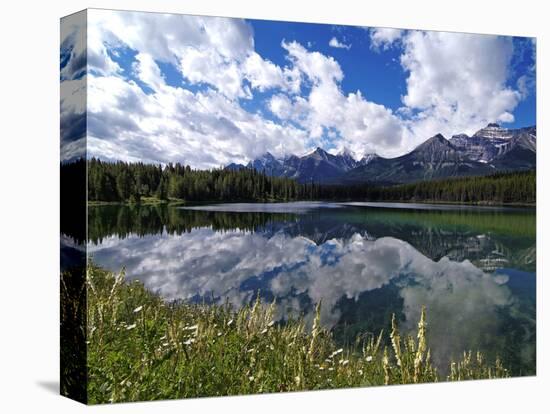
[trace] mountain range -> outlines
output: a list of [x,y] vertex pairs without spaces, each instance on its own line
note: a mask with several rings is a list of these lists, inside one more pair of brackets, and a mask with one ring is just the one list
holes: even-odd
[[303,156],[291,155],[279,160],[268,152],[245,165],[232,163],[225,167],[229,169],[252,168],[272,176],[293,178],[302,183],[345,184],[349,185],[370,182],[381,184],[397,184],[448,177],[480,175],[485,175],[501,171],[526,170],[536,168],[536,126],[514,129],[501,128],[498,124],[491,123],[471,136],[464,134],[454,135],[449,140],[440,134],[433,136],[407,154],[394,158],[384,158],[374,154],[366,154],[357,161],[347,149],[335,155],[318,147],[315,151]]

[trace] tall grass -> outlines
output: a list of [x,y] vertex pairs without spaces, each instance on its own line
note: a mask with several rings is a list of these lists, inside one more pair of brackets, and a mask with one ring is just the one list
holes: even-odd
[[[140,282],[126,282],[124,273],[116,274],[91,265],[87,271],[88,305],[87,332],[88,354],[88,402],[99,403],[289,391],[380,385],[432,382],[441,380],[430,359],[430,350],[426,341],[426,313],[424,308],[415,335],[402,335],[394,317],[390,332],[391,346],[383,346],[385,335],[359,337],[354,346],[346,349],[338,348],[331,335],[320,323],[320,304],[318,304],[312,329],[308,329],[303,319],[297,318],[281,324],[274,321],[274,304],[264,305],[257,300],[251,305],[235,311],[228,305],[167,303],[158,296],[146,290]],[[450,375],[445,380],[457,380],[508,377],[509,373],[498,360],[493,365],[484,360],[482,355],[467,352],[461,361],[450,362]]]

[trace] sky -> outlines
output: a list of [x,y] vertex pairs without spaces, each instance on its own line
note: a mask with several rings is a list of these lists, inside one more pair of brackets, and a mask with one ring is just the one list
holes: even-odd
[[[402,155],[439,132],[448,138],[457,133],[472,134],[489,123],[496,122],[507,128],[535,125],[535,40],[530,38],[303,23],[297,23],[91,9],[87,16],[87,42],[82,34],[85,26],[66,20],[62,32],[61,55],[61,130],[67,159],[86,139],[87,156],[110,160],[155,163],[181,162],[196,168],[216,168],[233,162],[245,164],[267,152],[281,158],[289,154],[303,155],[319,146],[332,153],[347,151],[358,159],[371,152],[388,158]],[[85,106],[77,97],[87,93]]]

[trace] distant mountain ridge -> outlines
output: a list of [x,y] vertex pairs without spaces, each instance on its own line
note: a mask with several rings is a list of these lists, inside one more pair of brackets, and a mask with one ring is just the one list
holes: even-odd
[[313,151],[301,157],[294,155],[287,156],[283,159],[278,159],[268,152],[264,154],[260,157],[251,161],[246,165],[232,163],[226,166],[225,169],[238,170],[244,168],[251,168],[264,173],[270,176],[285,177],[292,178],[302,182],[325,182],[336,179],[352,169],[366,165],[378,157],[376,154],[367,154],[357,161],[347,149],[336,155],[330,153],[319,147]]
[[474,160],[484,162],[490,162],[495,158],[505,153],[513,147],[517,140],[522,139],[532,141],[534,150],[536,151],[536,126],[516,129],[508,129],[502,128],[497,124],[493,123],[478,131],[470,137],[465,134],[453,135],[449,141],[458,149],[466,153],[468,157]]
[[336,155],[331,154],[319,147],[312,152],[300,157],[293,154],[283,159],[277,159],[269,152],[250,162],[246,166],[239,164],[229,164],[226,169],[252,168],[271,176],[293,178],[302,183],[311,182],[329,184],[358,184],[368,182],[384,184],[395,184],[449,177],[476,175],[485,175],[500,171],[521,170],[536,168],[536,126],[516,129],[506,129],[492,122],[471,136],[464,134],[453,135],[449,141],[442,134],[437,134],[424,142],[407,154],[394,158],[384,158],[374,154],[367,154],[357,161],[346,148]]

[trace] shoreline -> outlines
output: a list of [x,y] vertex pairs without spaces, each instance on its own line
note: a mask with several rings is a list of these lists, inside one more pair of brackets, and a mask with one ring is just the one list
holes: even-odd
[[317,199],[315,200],[268,200],[264,201],[244,200],[210,201],[206,200],[203,202],[187,202],[184,200],[169,200],[148,199],[138,202],[102,201],[88,201],[88,206],[94,207],[115,205],[124,206],[156,205],[179,206],[193,206],[223,204],[241,203],[258,204],[289,203],[300,202],[321,202],[344,203],[361,203],[384,204],[412,204],[432,205],[451,206],[458,207],[462,206],[467,207],[492,207],[523,208],[536,209],[536,203],[523,203],[519,202],[505,203],[501,203],[488,201],[480,202],[470,202],[466,203],[449,201],[423,200],[375,200],[377,201],[352,199],[338,200]]

